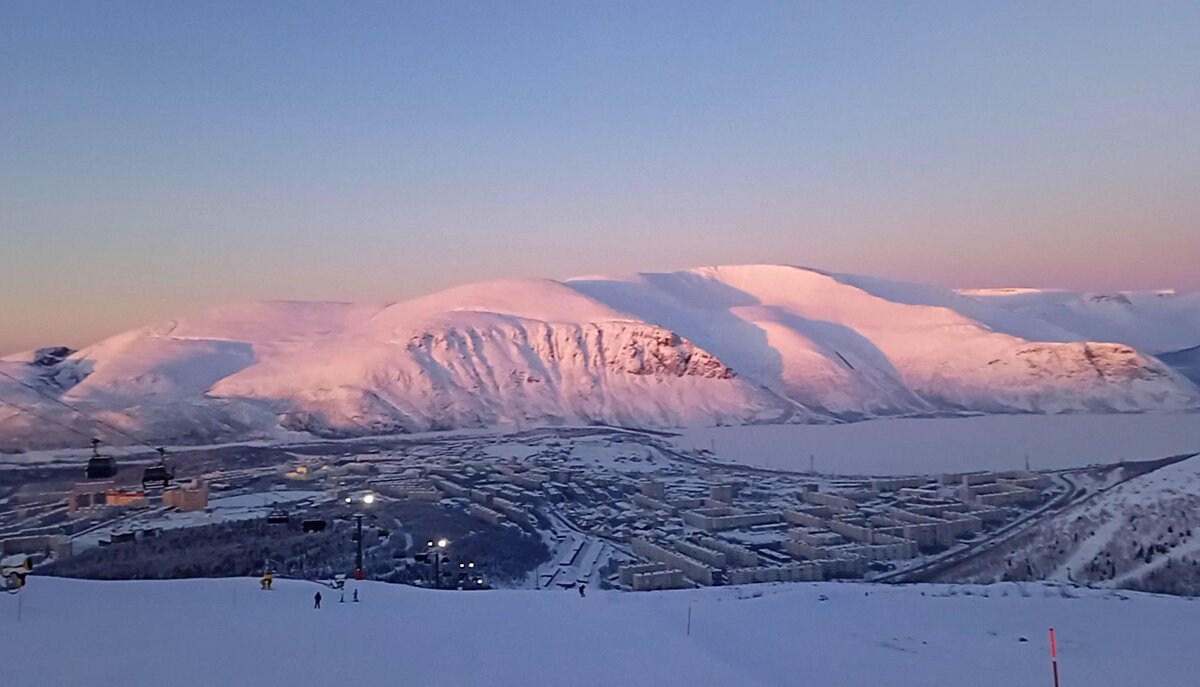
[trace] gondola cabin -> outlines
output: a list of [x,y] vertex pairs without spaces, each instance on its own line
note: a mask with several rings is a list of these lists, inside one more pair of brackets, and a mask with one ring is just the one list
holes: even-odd
[[117,474],[117,465],[115,459],[111,456],[105,455],[101,455],[98,448],[100,443],[99,439],[92,439],[91,445],[92,451],[92,455],[87,464],[85,472],[87,479],[109,479],[113,477]]
[[113,477],[117,474],[117,466],[114,458],[110,456],[93,456],[88,462],[85,473],[87,479],[95,480],[102,479],[109,479]]
[[167,487],[173,478],[173,474],[169,471],[165,465],[157,465],[144,468],[142,479],[143,487],[159,486],[163,488]]

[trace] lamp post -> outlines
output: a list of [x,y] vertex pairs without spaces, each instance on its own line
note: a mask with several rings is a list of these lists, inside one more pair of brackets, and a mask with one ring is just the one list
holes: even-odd
[[[354,516],[356,524],[356,561],[355,565],[354,578],[360,581],[364,579],[363,564],[363,531],[362,526],[364,515],[362,512],[355,512]],[[375,501],[375,494],[368,492],[360,497],[358,501],[367,506],[372,505]],[[345,500],[346,504],[354,504],[355,498],[347,496]]]
[[440,574],[440,569],[442,558],[445,554],[444,552],[450,542],[445,538],[439,538],[437,541],[431,540],[427,541],[427,548],[434,557],[433,561],[434,567],[434,585],[435,589],[441,589]]

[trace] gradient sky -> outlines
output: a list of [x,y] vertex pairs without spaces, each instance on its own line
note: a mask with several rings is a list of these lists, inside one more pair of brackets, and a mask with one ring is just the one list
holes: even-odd
[[1035,285],[1095,290],[1200,286],[1200,2],[499,2],[0,2],[0,353],[56,343],[79,345],[137,324],[219,303],[270,298],[395,300],[468,281],[515,276],[562,277],[747,262],[781,262],[956,286]]

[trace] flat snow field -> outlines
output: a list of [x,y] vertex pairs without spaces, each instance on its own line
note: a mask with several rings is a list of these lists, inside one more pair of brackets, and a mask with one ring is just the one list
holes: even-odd
[[[891,587],[832,583],[651,593],[593,592],[583,599],[574,592],[439,592],[373,583],[362,584],[362,603],[338,603],[337,593],[311,583],[281,580],[274,592],[261,592],[255,579],[105,582],[34,578],[22,595],[21,621],[17,622],[17,596],[0,595],[0,677],[5,685],[239,686],[418,685],[480,686],[704,686],[829,685],[879,687],[1007,687],[1051,684],[1047,628],[1057,628],[1063,684],[1093,687],[1172,687],[1195,684],[1200,667],[1194,644],[1200,630],[1200,604],[1179,598],[1073,590],[1037,585]],[[313,610],[312,595],[322,589],[325,608]],[[687,634],[688,606],[692,608],[691,635]]]
[[859,475],[924,474],[955,471],[1021,469],[1028,453],[1033,469],[1058,469],[1129,460],[1147,460],[1200,451],[1200,413],[1184,414],[1009,415],[928,419],[881,419],[841,425],[764,425],[686,429],[674,442],[681,447],[708,449],[715,447],[719,460],[751,466],[800,471],[809,471],[810,455],[814,456],[818,473]]

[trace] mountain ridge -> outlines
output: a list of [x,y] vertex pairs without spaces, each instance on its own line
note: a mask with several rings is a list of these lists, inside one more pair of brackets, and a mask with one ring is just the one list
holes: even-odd
[[[839,422],[885,417],[1002,413],[1124,412],[1193,410],[1200,406],[1200,389],[1180,374],[1125,342],[1090,341],[1048,319],[1057,309],[942,289],[783,265],[733,265],[672,272],[562,280],[520,279],[464,285],[405,301],[373,304],[273,301],[226,306],[133,329],[36,366],[32,355],[0,357],[0,370],[133,432],[167,440],[213,441],[268,437],[295,432],[334,436],[441,429],[602,423],[651,428],[766,422]],[[0,406],[0,438],[12,448],[76,443],[10,408]],[[0,398],[31,406],[88,434],[96,428],[20,386],[0,377]],[[1177,334],[1166,320],[1153,328],[1159,341],[1184,340],[1191,321],[1186,315]],[[1123,325],[1156,317],[1156,312],[1111,318]],[[1076,306],[1068,322],[1101,322]],[[1134,308],[1127,303],[1097,303],[1098,308]]]

